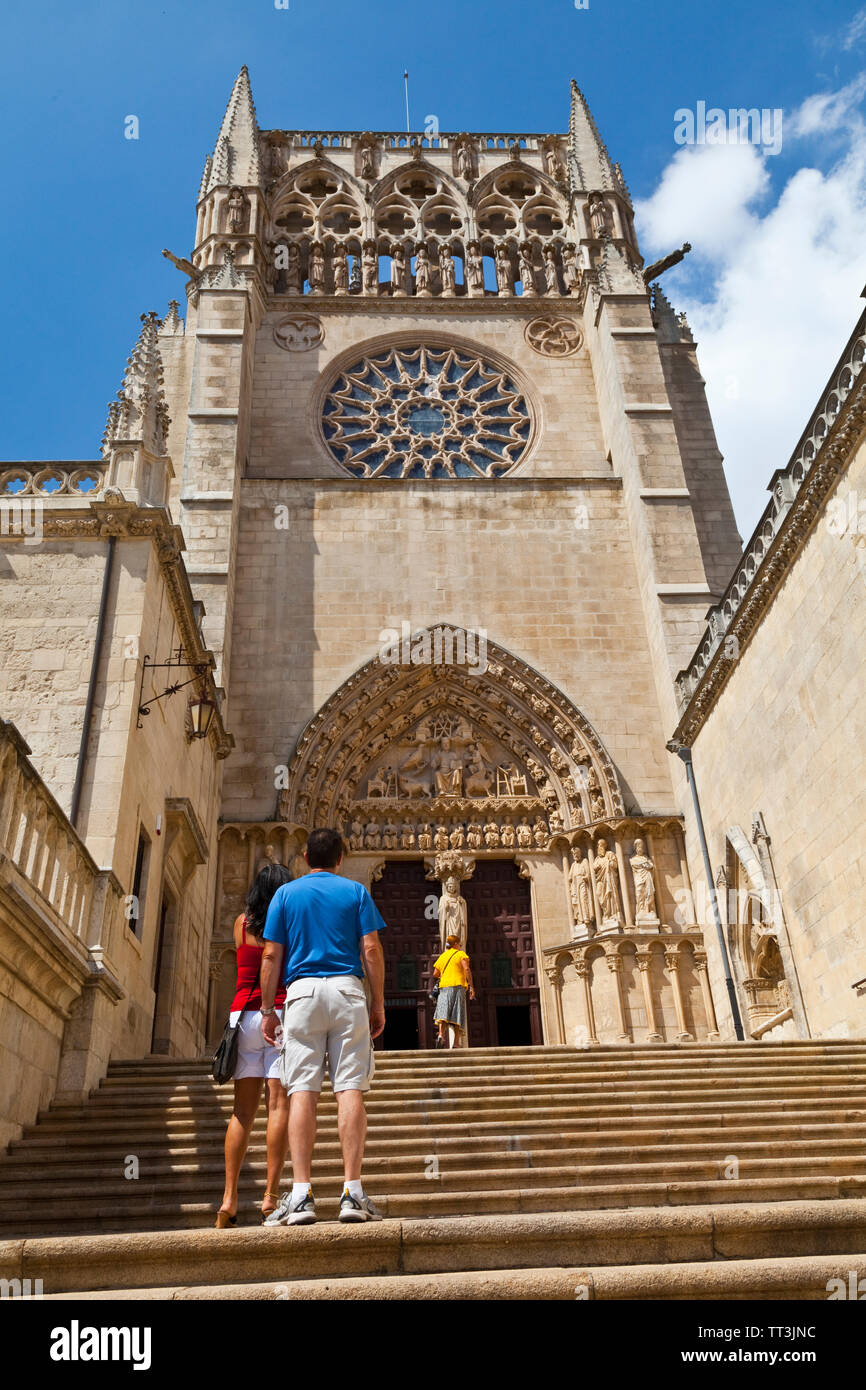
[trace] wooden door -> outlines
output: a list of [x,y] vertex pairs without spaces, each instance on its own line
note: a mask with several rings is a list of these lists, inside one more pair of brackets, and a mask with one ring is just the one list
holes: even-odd
[[462,883],[461,890],[467,902],[468,926],[468,950],[477,999],[469,1005],[469,1046],[541,1044],[542,1038],[537,970],[534,948],[529,880],[520,877],[516,864],[510,859],[479,860],[471,878]]
[[372,885],[372,896],[387,925],[382,937],[386,969],[385,988],[386,1030],[375,1043],[378,1049],[396,1050],[433,1047],[435,1040],[432,1018],[434,1009],[427,996],[432,983],[432,966],[440,953],[438,919],[438,882],[427,879],[423,860],[388,861],[381,878]]

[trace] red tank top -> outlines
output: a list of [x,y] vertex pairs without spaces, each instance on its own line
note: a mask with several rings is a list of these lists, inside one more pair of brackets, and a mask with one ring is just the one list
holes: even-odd
[[[229,1012],[252,1010],[256,1011],[261,1008],[262,1000],[259,975],[265,946],[250,946],[244,941],[237,951],[237,975],[236,992]],[[280,1008],[285,1003],[286,991],[285,986],[281,985],[275,997],[275,1007]],[[246,919],[244,919],[244,930],[246,933]]]

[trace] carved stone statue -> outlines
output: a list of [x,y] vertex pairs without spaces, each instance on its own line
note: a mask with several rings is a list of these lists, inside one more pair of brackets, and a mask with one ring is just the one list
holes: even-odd
[[412,825],[407,822],[401,826],[400,836],[401,848],[404,850],[409,850],[415,848],[416,837],[414,829]]
[[382,848],[392,850],[397,849],[399,841],[399,834],[398,827],[391,820],[383,827],[382,838]]
[[450,833],[449,838],[450,849],[463,849],[465,841],[465,832],[462,824],[458,824],[453,827]]
[[460,795],[463,789],[463,756],[461,752],[452,748],[452,741],[446,738],[442,740],[442,751],[433,758],[435,788],[437,795]]
[[484,840],[487,848],[500,848],[500,838],[499,827],[495,822],[490,822],[484,826]]
[[402,243],[395,243],[391,251],[391,278],[392,294],[405,294],[407,290],[407,268],[405,248]]
[[248,205],[246,197],[240,188],[232,187],[227,203],[227,213],[226,228],[228,232],[237,234],[247,230],[248,216]]
[[363,850],[364,846],[364,828],[362,822],[355,818],[352,822],[349,837],[349,849],[355,851]]
[[519,273],[524,296],[535,295],[536,291],[532,258],[532,246],[528,243],[523,243],[519,249]]
[[521,848],[531,848],[533,844],[532,828],[530,826],[527,818],[523,816],[516,830],[518,846]]
[[332,259],[333,286],[335,294],[344,294],[348,292],[348,262],[343,248],[339,245],[333,250]]
[[588,211],[590,222],[591,236],[596,239],[601,239],[611,230],[610,215],[604,199],[598,194],[593,194],[589,200]]
[[451,297],[455,294],[456,282],[456,277],[454,259],[450,248],[444,243],[440,248],[439,255],[439,263],[440,277],[443,295]]
[[564,279],[567,293],[573,293],[579,281],[579,274],[577,262],[577,249],[573,243],[568,243],[563,249],[562,255]]
[[365,831],[365,848],[370,849],[377,849],[381,847],[381,833],[379,824],[376,822],[371,822],[367,824]]
[[296,244],[290,243],[288,248],[287,266],[285,271],[287,292],[297,294],[301,292],[302,273],[299,249]]
[[589,863],[583,856],[581,848],[576,846],[572,850],[573,862],[569,871],[569,893],[575,926],[590,927],[594,920],[594,913]]
[[550,146],[546,152],[546,159],[547,171],[550,177],[558,184],[564,184],[566,177],[566,170],[557,150],[554,146]]
[[510,822],[505,822],[502,826],[500,832],[500,836],[502,847],[508,849],[516,847],[516,835],[514,825]]
[[559,279],[555,248],[549,245],[545,251],[545,278],[548,294],[559,294]]
[[308,279],[312,293],[318,294],[324,292],[325,280],[325,260],[323,246],[319,243],[314,243],[311,250],[308,272]]
[[378,294],[379,278],[379,269],[378,258],[375,243],[369,241],[364,244],[362,256],[362,278],[363,290],[365,294]]
[[454,876],[450,876],[443,882],[443,890],[440,897],[438,915],[441,942],[443,951],[449,935],[456,935],[459,939],[461,949],[466,949],[468,923],[466,902],[460,893],[460,880]]
[[614,851],[608,850],[606,840],[599,839],[593,869],[596,885],[596,890],[603,926],[619,926],[621,921],[618,891],[618,873],[617,858]]
[[657,924],[659,920],[656,911],[654,876],[653,877],[654,863],[645,853],[645,842],[641,839],[636,839],[634,845],[634,853],[630,860],[635,890],[635,920],[637,925]]
[[470,761],[466,770],[465,781],[465,793],[469,796],[485,796],[490,795],[494,779],[494,773],[485,763],[480,751],[476,750]]
[[470,142],[466,141],[462,141],[459,146],[457,152],[457,172],[459,177],[467,182],[471,182],[473,175],[473,167],[472,150]]
[[495,259],[498,291],[500,295],[511,295],[513,291],[512,269],[509,255],[505,245],[501,244],[496,247]]
[[467,288],[470,294],[480,295],[484,293],[484,277],[483,260],[479,244],[473,240],[467,248],[465,262],[465,275]]
[[472,849],[480,849],[483,844],[483,829],[480,823],[476,822],[469,823],[467,831],[467,846]]
[[534,823],[533,830],[533,834],[536,846],[540,848],[545,848],[549,841],[549,832],[547,824],[541,816],[538,816]]
[[416,252],[416,264],[415,279],[416,293],[421,296],[429,296],[431,292],[431,268],[427,249],[425,243],[419,243]]
[[433,839],[433,847],[438,851],[447,850],[450,846],[450,839],[447,827],[442,824],[438,824]]
[[361,175],[364,179],[371,180],[376,178],[376,162],[374,150],[371,146],[365,145],[361,151]]
[[429,823],[423,823],[419,829],[417,839],[419,850],[426,851],[432,850],[433,846],[433,837],[431,827]]

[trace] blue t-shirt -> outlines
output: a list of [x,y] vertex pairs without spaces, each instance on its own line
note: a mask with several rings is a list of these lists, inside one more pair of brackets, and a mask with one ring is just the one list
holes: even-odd
[[284,981],[287,986],[301,978],[352,975],[363,978],[360,954],[360,939],[369,933],[386,929],[386,925],[366,888],[361,884],[328,871],[310,873],[277,889],[269,907],[264,933],[265,939],[285,946]]

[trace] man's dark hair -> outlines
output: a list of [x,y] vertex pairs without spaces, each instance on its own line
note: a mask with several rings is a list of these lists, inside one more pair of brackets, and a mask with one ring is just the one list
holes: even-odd
[[310,868],[325,869],[332,869],[336,867],[344,852],[344,844],[341,836],[337,830],[329,828],[322,828],[311,831],[307,841],[306,854]]

